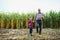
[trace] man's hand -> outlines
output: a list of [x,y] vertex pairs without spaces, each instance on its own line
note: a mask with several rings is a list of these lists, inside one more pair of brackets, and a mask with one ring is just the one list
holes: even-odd
[[44,16],[41,16],[42,19],[44,19]]

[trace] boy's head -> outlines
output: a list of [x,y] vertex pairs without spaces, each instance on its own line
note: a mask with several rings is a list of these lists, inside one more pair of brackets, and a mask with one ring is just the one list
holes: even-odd
[[32,20],[32,17],[30,17],[29,20]]

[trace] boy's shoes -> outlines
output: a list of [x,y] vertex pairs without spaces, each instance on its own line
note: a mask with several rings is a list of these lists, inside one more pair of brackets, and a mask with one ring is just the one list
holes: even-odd
[[31,34],[30,34],[31,36],[33,35]]

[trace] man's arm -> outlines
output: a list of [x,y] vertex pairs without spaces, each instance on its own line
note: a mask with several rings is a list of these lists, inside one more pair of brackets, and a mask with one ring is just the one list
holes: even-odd
[[44,19],[44,16],[43,13],[41,18]]

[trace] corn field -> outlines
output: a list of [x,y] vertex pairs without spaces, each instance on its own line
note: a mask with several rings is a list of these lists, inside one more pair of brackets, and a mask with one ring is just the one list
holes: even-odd
[[[0,11],[0,30],[1,28],[12,29],[17,29],[24,28],[28,28],[28,20],[31,15],[33,19],[35,21],[35,15],[37,13],[26,13],[28,14],[23,13],[19,14],[20,13],[14,13],[8,14],[10,13],[6,14],[3,12],[2,14]],[[53,11],[49,11],[49,12],[44,13],[43,26],[45,28],[60,28],[60,11],[58,12]],[[35,22],[34,22],[33,28],[34,27],[35,29]]]

